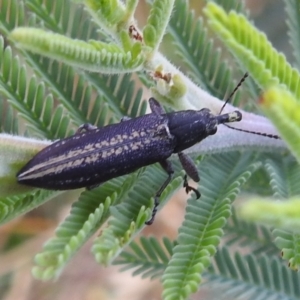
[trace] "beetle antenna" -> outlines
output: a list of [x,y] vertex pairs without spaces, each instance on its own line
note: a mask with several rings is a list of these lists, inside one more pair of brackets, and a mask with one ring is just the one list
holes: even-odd
[[273,134],[264,133],[253,131],[242,129],[234,127],[229,126],[231,125],[223,124],[225,126],[231,129],[238,131],[249,133],[257,135],[266,137],[276,139],[281,139],[280,136]]
[[249,75],[248,72],[246,72],[237,85],[226,100],[221,109],[219,114],[221,114],[226,105],[231,99],[232,97],[237,91]]
[[[253,134],[267,137],[275,139],[279,139],[281,138],[277,135],[264,133],[253,131],[242,129],[230,126],[230,125],[223,123],[223,125],[231,129],[238,131],[249,133]],[[221,109],[219,115],[221,114],[226,105],[230,100],[232,97],[243,83],[249,75],[247,71],[229,96],[226,100]]]

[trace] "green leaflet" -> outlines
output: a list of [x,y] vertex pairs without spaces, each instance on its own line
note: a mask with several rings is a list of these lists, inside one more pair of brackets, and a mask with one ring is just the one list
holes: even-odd
[[175,0],[154,0],[151,9],[150,14],[148,18],[147,23],[143,29],[144,41],[147,46],[151,47],[153,51],[157,50],[160,44],[164,34],[169,21]]
[[[282,258],[288,260],[289,264],[289,267],[294,271],[298,271],[300,264],[300,259],[299,246],[300,242],[299,233],[297,232],[292,232],[288,230],[274,229],[273,234],[275,238],[275,243],[277,247],[281,250]],[[291,227],[293,224],[292,222]],[[299,214],[298,217],[299,219]]]
[[94,15],[99,23],[105,25],[109,31],[110,29],[116,30],[120,25],[120,24],[124,19],[126,15],[125,9],[123,4],[121,1],[117,0],[79,0],[87,6],[90,11],[92,15]]
[[142,275],[142,277],[146,278],[148,277],[153,278],[161,276],[168,263],[170,257],[174,246],[174,243],[167,238],[163,238],[162,243],[153,237],[141,237],[138,242],[131,242],[129,246],[129,250],[122,252],[114,264],[119,265],[123,265],[122,270],[135,269],[132,275]]
[[300,104],[294,96],[289,92],[284,89],[275,87],[269,89],[262,95],[260,103],[263,110],[266,115],[267,115],[277,128],[280,135],[286,142],[292,152],[298,161],[299,163],[300,161]]
[[82,68],[91,71],[105,73],[125,73],[130,71],[139,70],[143,60],[142,55],[133,52],[125,52],[119,47],[117,45],[98,42],[83,42],[85,41],[71,39],[59,34],[48,32],[34,28],[24,28],[20,27],[13,30],[10,37],[22,47],[26,49],[49,57],[55,59],[65,61],[74,66]]
[[293,197],[300,195],[300,187],[298,183],[300,178],[300,167],[297,163],[294,157],[289,156],[285,155],[281,155],[280,159],[275,160],[273,159],[267,159],[264,166],[269,176],[270,180],[270,185],[273,192],[273,196],[277,199],[285,199]]
[[[24,23],[25,18],[25,14],[24,5],[23,1],[2,1],[0,5],[0,21],[1,19],[0,26],[0,33],[7,36],[9,33],[14,27]],[[10,18],[8,22],[1,22],[7,19],[7,15],[8,11],[9,13]]]
[[2,112],[2,119],[0,125],[0,133],[3,132],[9,133],[17,135],[19,130],[18,129],[18,119],[14,117],[14,112],[11,106],[7,107],[6,107],[3,100],[0,97],[0,112]]
[[127,0],[125,6],[126,4],[126,20],[130,20],[133,19],[133,16],[137,7],[139,0]]
[[241,218],[249,220],[253,222],[258,222],[270,225],[271,227],[281,228],[295,232],[299,232],[300,228],[300,201],[299,197],[295,197],[297,198],[292,198],[285,201],[275,201],[267,200],[259,198],[250,198],[248,202],[244,204],[240,212]]
[[7,197],[6,198],[2,197],[0,199],[0,223],[2,224],[20,216],[25,213],[30,211],[44,203],[49,200],[53,199],[53,198],[58,195],[62,193],[60,192],[49,191],[43,190],[35,190],[29,193],[29,192],[18,195]]

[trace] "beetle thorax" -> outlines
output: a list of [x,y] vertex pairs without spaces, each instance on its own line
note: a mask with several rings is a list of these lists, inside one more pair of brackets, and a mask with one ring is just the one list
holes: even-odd
[[178,112],[171,113],[167,114],[169,119],[168,122],[170,133],[175,136],[177,145],[174,152],[175,153],[179,152],[188,148],[192,146],[201,141],[207,137],[216,133],[218,124],[215,116],[211,113],[209,109],[203,109],[198,111],[190,110]]

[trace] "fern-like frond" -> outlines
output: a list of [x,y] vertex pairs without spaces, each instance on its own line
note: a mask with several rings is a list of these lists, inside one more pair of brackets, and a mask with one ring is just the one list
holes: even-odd
[[[176,0],[173,14],[168,27],[168,32],[171,34],[176,51],[180,59],[188,68],[188,74],[193,80],[218,98],[222,99],[227,92],[233,90],[234,84],[232,77],[232,73],[227,63],[224,62],[222,57],[220,49],[215,46],[212,40],[208,37],[207,30],[203,21],[200,17],[195,24],[195,13],[189,10],[188,2],[184,0]],[[227,2],[223,1],[225,6]],[[230,3],[234,6],[234,3]]]
[[4,36],[8,36],[10,31],[15,27],[13,26],[18,26],[18,24],[23,24],[25,19],[25,12],[24,5],[23,1],[13,0],[9,1],[1,1],[0,4],[0,31]]
[[193,292],[195,292],[201,280],[201,275],[210,263],[210,257],[214,255],[223,233],[222,229],[231,213],[231,204],[239,191],[240,186],[245,183],[254,171],[259,167],[260,163],[251,163],[253,159],[250,154],[244,154],[233,153],[226,155],[212,156],[206,159],[200,164],[201,185],[202,198],[198,201],[190,199],[187,205],[185,219],[179,231],[178,244],[173,251],[173,255],[163,276],[164,295],[165,299],[172,299],[176,296],[179,299],[184,299]]
[[272,155],[270,151],[263,153],[257,153],[257,159],[262,162],[262,167],[253,174],[250,179],[245,185],[243,191],[244,189],[245,194],[249,193],[250,194],[251,193],[259,195],[266,197],[270,197],[274,194],[270,186],[270,182],[268,174],[263,166],[263,165],[267,159],[281,159],[283,153],[279,153],[275,155],[275,153],[273,154]]
[[5,223],[39,206],[49,200],[60,194],[62,192],[56,192],[44,190],[36,190],[33,192],[21,195],[13,196],[5,198],[0,198],[0,224]]
[[153,49],[153,51],[157,50],[157,49],[160,44],[164,34],[170,18],[174,4],[175,0],[154,0],[151,7],[150,14],[148,18],[147,22],[143,30],[143,35],[145,44]]
[[131,20],[129,19],[133,19],[134,16],[133,16],[138,5],[139,1],[140,0],[127,0],[125,4],[126,5],[125,10],[126,8],[126,21]]
[[[114,115],[118,121],[123,116],[128,114],[128,110],[120,108],[119,104],[121,100],[116,97],[114,89],[117,87],[118,79],[116,76],[109,77],[93,73],[84,73],[62,63],[32,55],[34,59],[29,59],[29,61],[42,78],[48,83],[49,87],[68,111],[74,123],[78,126],[84,123],[88,122],[98,126],[102,126],[110,122],[107,116]],[[65,35],[69,34],[73,39],[90,40],[88,39],[100,40],[105,37],[92,20],[86,11],[73,5],[71,1],[64,1],[62,10],[60,4],[52,5],[51,1],[43,5],[43,0],[31,0],[26,3],[33,13],[35,13],[37,18],[40,18],[46,28]],[[123,87],[119,93],[123,93],[123,97],[135,97],[132,93],[134,88],[133,82],[128,79],[129,75],[125,75],[128,88],[124,89],[124,85],[119,85]],[[29,52],[24,54],[31,57]],[[134,118],[137,115],[129,115]],[[111,86],[114,81],[115,86]],[[96,98],[92,95],[97,94]],[[64,16],[67,12],[67,17]],[[68,31],[71,27],[71,32]]]
[[[237,11],[235,12],[241,13],[246,15],[247,13],[246,6],[245,8],[245,3],[244,1],[234,0],[213,0],[213,2],[214,2],[221,6],[226,12],[230,12],[232,10]],[[209,2],[211,0],[206,0],[206,2]]]
[[300,160],[300,122],[299,118],[300,110],[300,104],[298,100],[299,98],[295,96],[288,91],[279,87],[272,87],[265,91],[261,98],[260,104],[263,111],[269,119],[273,122],[277,129],[279,133],[281,138],[286,142],[289,148],[298,161],[299,164]]
[[14,134],[18,134],[19,132],[18,124],[18,120],[15,116],[15,114],[12,108],[13,107],[8,106],[4,101],[4,99],[0,98],[0,133],[2,132]]
[[[102,40],[112,41],[111,36],[107,35],[103,30],[100,31],[96,23],[92,20],[90,15],[86,10],[81,8],[76,1],[65,0],[57,2],[41,0],[26,0],[26,6],[30,12],[30,17],[33,20],[27,24],[21,23],[16,23],[12,29],[17,26],[23,26],[42,27],[54,32],[67,35],[68,36],[75,39],[86,40],[92,39],[97,40]],[[19,2],[19,0],[9,0],[11,1],[15,1]]]
[[299,195],[298,197],[292,198],[287,201],[276,201],[268,199],[263,199],[256,197],[252,197],[241,207],[240,212],[241,217],[256,222],[260,222],[276,228],[281,228],[289,230],[293,232],[298,232],[300,228],[300,200]]
[[225,234],[224,238],[226,245],[231,247],[231,249],[236,249],[236,247],[242,248],[244,254],[250,252],[254,255],[258,256],[265,255],[273,255],[278,253],[278,250],[273,243],[273,239],[272,232],[268,227],[263,225],[259,225],[253,222],[250,222],[240,219],[236,213],[234,209],[232,215],[224,229],[225,230]]
[[[298,198],[300,194],[299,184],[300,176],[300,167],[293,157],[287,156],[278,160],[266,159],[265,168],[270,178],[270,182],[274,195],[277,201],[265,201],[261,199],[254,199],[245,204],[242,208],[240,214],[254,221],[257,220],[278,228],[279,227],[284,229],[275,229],[273,232],[273,237],[275,237],[275,244],[281,251],[284,259],[287,259],[291,268],[298,269],[300,263],[299,240],[297,232],[299,228],[299,200]],[[283,202],[278,202],[279,198]],[[293,197],[297,197],[294,199],[289,199]]]
[[252,76],[261,87],[266,88],[273,84],[280,84],[285,85],[298,99],[300,96],[300,77],[299,72],[288,63],[284,55],[276,51],[263,33],[259,32],[245,17],[232,11],[228,14],[220,7],[211,2],[207,6],[205,10],[207,17],[212,28],[238,60]]
[[285,230],[276,229],[272,232],[275,238],[275,243],[276,245],[281,251],[283,259],[287,259],[289,263],[289,267],[294,270],[298,271],[300,264],[300,253],[299,249],[300,241],[299,233],[297,232],[292,232]]
[[[144,40],[137,42],[127,33],[128,25],[135,24],[132,19],[134,9],[139,1],[103,0],[58,1],[44,0],[0,0],[0,33],[6,37],[15,27],[40,28],[47,31],[33,30],[39,42],[41,57],[21,48],[22,61],[30,66],[24,68],[7,44],[14,41],[0,38],[0,102],[0,130],[15,130],[11,115],[21,115],[29,125],[30,133],[52,139],[68,136],[73,129],[84,122],[101,126],[118,121],[124,115],[134,118],[145,113],[147,102],[142,100],[142,89],[137,89],[131,74],[108,76],[78,70],[77,66],[97,61],[97,54],[102,54],[99,60],[107,69],[115,67],[127,71],[147,69],[152,72],[158,62],[157,70],[177,71],[161,55],[152,50],[159,45],[175,1],[176,5],[169,27],[177,49],[194,79],[209,91],[221,98],[233,86],[230,68],[222,61],[223,57],[208,38],[204,22],[194,20],[194,15],[183,0],[155,0],[144,33]],[[168,175],[158,166],[150,166],[129,175],[111,180],[91,191],[84,191],[73,205],[70,214],[58,228],[56,234],[36,257],[36,266],[33,271],[35,277],[45,280],[56,278],[73,256],[98,229],[102,228],[94,242],[92,250],[97,262],[104,264],[117,263],[128,269],[135,269],[134,274],[152,278],[163,275],[164,293],[165,298],[176,299],[187,297],[198,288],[202,275],[209,279],[212,285],[219,284],[223,281],[229,285],[228,296],[235,296],[299,298],[299,276],[279,264],[279,260],[262,255],[262,251],[270,256],[276,252],[271,241],[270,231],[266,227],[251,224],[234,217],[224,229],[231,212],[232,203],[242,185],[247,181],[247,192],[257,191],[247,179],[261,164],[261,156],[251,153],[224,153],[221,140],[221,154],[205,157],[201,163],[196,164],[200,172],[202,199],[188,201],[184,223],[179,231],[179,240],[174,243],[167,239],[160,243],[154,238],[142,238],[137,242],[131,243],[150,217],[153,197]],[[242,0],[215,0],[227,11],[234,8],[243,14],[232,13],[228,16],[218,11],[211,16],[222,16],[216,22],[229,37],[228,42],[240,58],[246,53],[246,67],[258,80],[259,85],[264,87],[271,81],[284,84],[298,97],[298,74],[244,18],[245,12]],[[290,193],[298,193],[298,170],[291,160],[274,155],[267,160],[266,167],[270,175],[272,188],[276,196],[284,197]],[[25,194],[14,197],[1,196],[0,203],[0,222],[5,222],[26,212],[54,197],[58,193],[36,190],[29,193],[27,189]],[[18,141],[17,146],[20,156],[0,153],[0,195],[9,186],[17,185],[16,174],[23,164],[38,150],[34,147],[22,148],[21,137],[11,137]],[[198,87],[182,74],[172,74],[171,87],[165,94],[186,98],[186,103],[195,108],[199,98]],[[298,236],[287,232],[274,231],[277,246],[293,268],[299,267]],[[224,243],[256,255],[244,256],[237,254],[233,260],[224,249],[218,253],[211,269],[203,271],[211,262],[225,230]],[[182,185],[182,167],[175,163],[175,178],[164,191],[159,208],[163,207],[172,194]],[[291,133],[297,137],[297,110],[295,115],[283,114],[292,126]],[[250,81],[248,92],[257,95],[257,84]],[[51,55],[56,51],[61,61],[56,61],[42,56],[47,53]],[[142,73],[142,82],[148,86],[152,84]],[[76,63],[71,66],[66,64],[69,56]],[[232,142],[230,133],[223,131],[226,139]],[[22,41],[31,49],[33,40]],[[88,6],[88,10],[82,9],[78,1]],[[200,148],[194,148],[191,153],[197,154]],[[240,135],[245,141],[251,135]],[[243,112],[243,118],[247,121],[248,114]],[[226,23],[232,17],[232,27]],[[216,138],[224,128],[220,126]],[[48,142],[43,142],[37,147],[43,147]],[[213,0],[207,7],[214,7]],[[269,183],[266,179],[260,187]],[[131,249],[123,251],[128,244]],[[4,168],[10,177],[5,177]],[[205,145],[208,139],[199,146]]]
[[[145,211],[140,207],[149,207],[152,198],[166,178],[166,172],[157,166],[149,166],[144,170],[139,172],[138,178],[129,178],[123,186],[123,200],[121,204],[111,209],[112,218],[109,221],[109,226],[103,230],[100,236],[95,241],[93,248],[93,252],[98,262],[106,265],[110,264],[125,246],[130,243],[136,234],[144,226],[144,222],[150,219],[151,212],[149,208]],[[180,186],[182,182],[182,176],[181,176],[174,179],[167,187],[160,198],[160,203],[159,208],[163,208],[164,204]]]
[[296,62],[298,70],[300,69],[300,55],[299,51],[300,47],[300,17],[299,13],[300,9],[300,4],[298,0],[284,0],[287,14],[287,20],[286,18],[289,29],[289,31],[290,41],[293,48],[293,53],[296,60]]
[[152,279],[161,276],[167,265],[173,249],[174,245],[168,238],[164,238],[161,244],[157,239],[152,237],[148,238],[144,237],[141,237],[138,242],[132,241],[129,246],[129,250],[123,251],[114,263],[116,265],[122,265],[121,271],[123,271],[131,269],[135,269],[132,276],[140,275],[144,278],[149,277]]
[[208,284],[218,295],[222,295],[222,299],[281,299],[300,299],[299,283],[300,277],[298,272],[294,272],[282,264],[279,258],[264,255],[258,258],[253,255],[249,255],[243,256],[237,251],[233,257],[229,252],[227,248],[223,247],[215,254],[214,262],[207,273],[203,274],[205,278],[209,279]]
[[54,3],[54,6],[51,2],[40,0],[26,0],[26,7],[36,16],[37,20],[49,29],[58,32],[66,32],[70,28],[74,28],[73,24],[76,22],[81,25],[81,16],[77,14],[77,10],[74,9],[74,5],[71,5],[72,2],[68,1],[69,0],[63,2],[59,1]]
[[[115,117],[115,121],[119,121],[124,115],[133,118],[145,114],[147,106],[147,101],[142,100],[142,89],[138,89],[136,92],[136,87],[135,83],[130,74],[128,74],[121,76],[114,75],[112,76],[100,76],[94,73],[86,74],[86,78],[92,85],[98,95],[95,101],[95,105],[101,105],[102,102],[106,102],[108,106],[113,113]],[[93,113],[100,112],[100,110],[95,106],[92,110]],[[98,124],[98,127],[102,125],[98,123],[92,123],[94,124]]]
[[[89,122],[99,126],[110,122],[110,116],[115,115],[115,121],[119,120],[122,116],[127,115],[133,117],[144,112],[146,108],[146,103],[143,103],[140,107],[141,91],[135,92],[134,84],[129,75],[124,75],[123,79],[120,79],[116,76],[109,77],[93,73],[85,73],[79,72],[71,67],[61,63],[37,56],[25,51],[21,51],[33,69],[41,78],[66,109],[73,124],[77,126]],[[44,25],[50,29],[64,34],[68,34],[68,28],[80,28],[71,33],[72,37],[87,40],[92,39],[99,39],[99,35],[96,31],[95,25],[87,15],[82,12],[80,8],[70,7],[71,11],[78,14],[76,20],[68,17],[69,23],[62,26],[61,20],[64,16],[62,11],[56,11],[52,4],[43,5],[41,0],[30,0],[27,5],[34,11],[30,13],[37,18],[35,19],[43,18]],[[25,26],[25,23],[17,20],[15,16],[8,13],[1,22],[1,24],[6,24],[6,30],[10,30],[14,25]],[[66,5],[70,6],[70,2],[66,0]],[[131,104],[127,105],[130,98],[132,100]],[[120,108],[120,101],[124,104]],[[51,17],[44,18],[46,14]],[[80,30],[84,28],[87,30]]]
[[127,18],[124,4],[121,1],[115,0],[102,1],[80,0],[83,4],[85,4],[88,10],[95,20],[100,27],[104,30],[113,35],[123,24],[122,24]]
[[53,106],[53,99],[52,95],[46,95],[45,85],[42,83],[38,83],[36,78],[33,76],[28,81],[28,69],[22,65],[18,57],[13,56],[11,48],[8,46],[4,49],[4,40],[0,36],[0,67],[1,71],[0,80],[0,92],[7,98],[9,102],[29,124],[34,132],[40,136],[50,138],[65,137],[68,130],[69,120],[66,116],[61,106],[55,110]]
[[266,171],[267,171],[270,177],[270,184],[272,188],[275,198],[280,199],[287,199],[296,196],[300,196],[300,188],[299,184],[300,180],[300,168],[298,164],[293,157],[288,156],[286,157],[282,157],[281,160],[274,160],[268,159],[265,164]]
[[81,68],[85,70],[104,73],[125,73],[139,70],[144,60],[140,50],[138,52],[135,46],[134,51],[124,52],[123,49],[116,45],[95,41],[86,42],[69,38],[62,35],[34,28],[24,27],[25,28],[19,27],[12,31],[10,38],[17,42],[22,48],[60,61],[63,61],[73,66]]
[[[87,240],[106,220],[111,214],[112,218],[108,221],[108,227],[103,230],[98,238],[94,241],[93,251],[98,262],[105,264],[110,263],[114,258],[133,238],[134,234],[139,231],[150,216],[150,209],[145,211],[145,205],[149,206],[150,199],[155,193],[154,187],[160,186],[166,176],[165,172],[155,167],[150,167],[141,173],[139,172],[111,180],[92,191],[86,191],[82,193],[78,201],[73,204],[70,214],[57,230],[56,237],[50,240],[45,246],[42,252],[38,254],[35,261],[37,265],[34,269],[34,273],[35,277],[45,280],[57,277],[63,268],[71,258]],[[180,184],[183,181],[179,178],[174,180],[170,186],[166,189],[161,198],[163,202],[169,197]],[[119,203],[122,198],[122,203]]]
[[36,267],[34,267],[33,272],[34,276],[39,279],[46,280],[57,277],[68,262],[93,233],[105,222],[109,215],[109,207],[116,204],[120,199],[120,193],[124,177],[121,177],[113,180],[92,191],[86,191],[81,194],[78,201],[73,204],[70,214],[62,224],[58,228],[56,231],[56,236],[47,242],[41,253],[38,254],[35,259]]
[[71,67],[58,62],[45,59],[39,61],[35,64],[42,76],[46,81],[49,87],[58,98],[61,103],[67,110],[71,117],[73,123],[77,126],[87,122],[101,127],[112,121],[117,122],[125,115],[135,117],[145,113],[147,105],[147,101],[142,101],[142,89],[136,90],[134,81],[133,81],[130,73],[122,76],[106,76],[93,73],[79,73]]

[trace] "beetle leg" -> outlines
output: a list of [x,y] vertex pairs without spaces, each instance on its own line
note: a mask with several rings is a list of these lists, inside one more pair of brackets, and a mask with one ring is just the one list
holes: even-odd
[[186,172],[188,176],[196,182],[199,182],[200,180],[197,168],[195,164],[191,158],[189,156],[182,152],[179,152],[178,155],[180,162],[183,168]]
[[151,219],[144,223],[147,225],[151,225],[154,222],[155,216],[157,212],[159,204],[159,199],[162,193],[170,182],[173,176],[174,172],[174,170],[171,163],[167,160],[163,161],[161,161],[160,164],[164,170],[168,173],[168,177],[157,192],[154,198],[154,206],[152,212]]
[[149,100],[150,110],[151,108],[152,113],[157,114],[155,115],[161,116],[161,115],[166,113],[163,107],[157,100],[152,97]]
[[75,134],[78,134],[84,131],[89,131],[97,129],[98,127],[93,125],[89,123],[84,123],[86,124],[82,124],[81,127],[80,125]]
[[194,180],[192,181],[199,182],[200,180],[200,178],[196,166],[191,158],[187,155],[182,152],[179,152],[178,155],[180,161],[183,168],[186,172],[186,174],[188,174],[184,176],[184,182],[183,186],[186,190],[186,193],[189,193],[190,191],[194,191],[196,195],[197,199],[200,198],[201,195],[199,191],[189,185],[187,179],[187,175],[191,178]]

